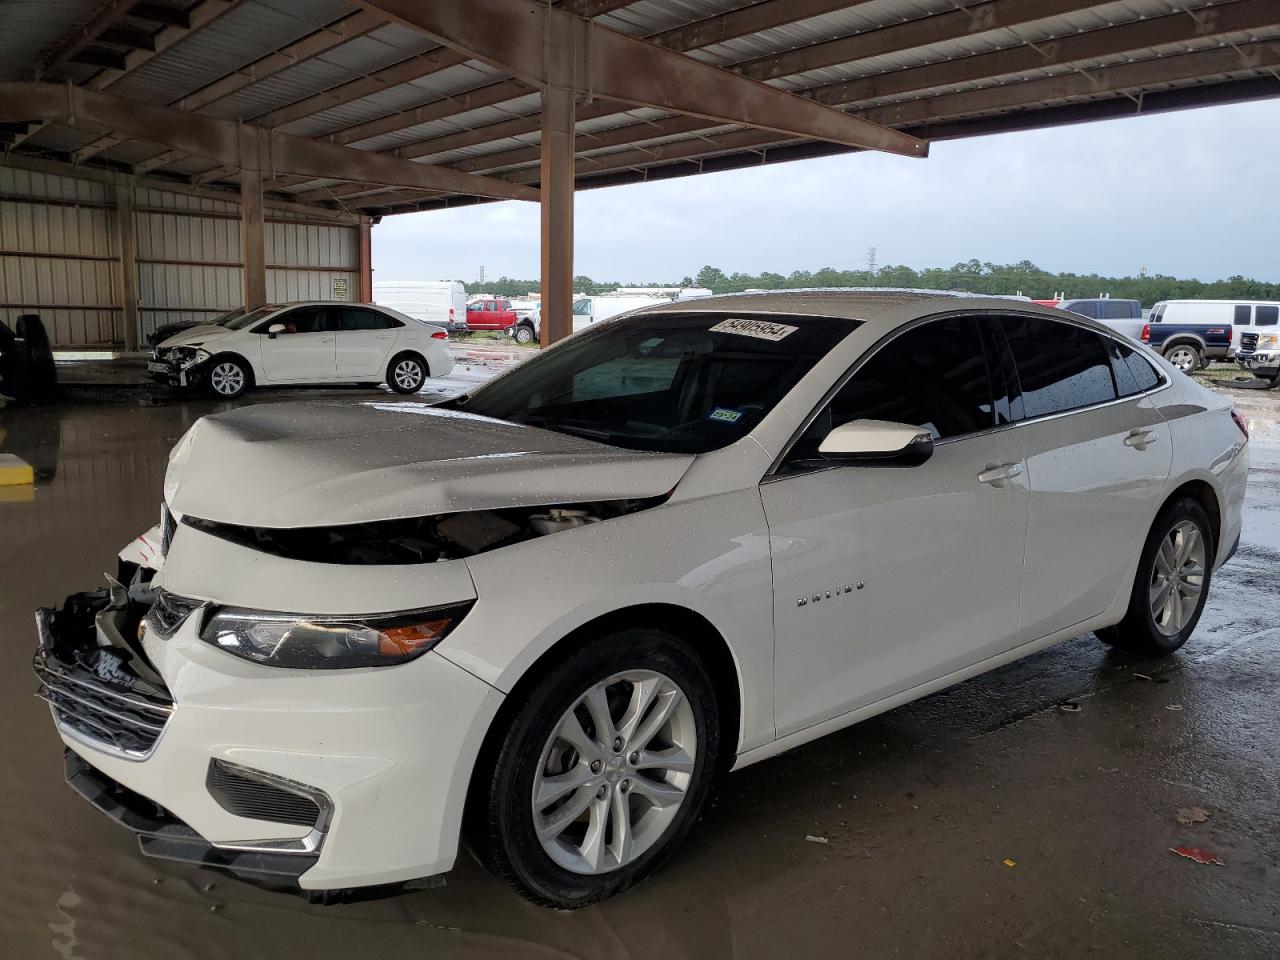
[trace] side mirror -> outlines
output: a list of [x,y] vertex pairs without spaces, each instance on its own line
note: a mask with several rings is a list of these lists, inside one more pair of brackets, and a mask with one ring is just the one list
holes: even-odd
[[859,419],[838,426],[831,430],[819,446],[819,454],[825,459],[850,463],[862,463],[871,465],[914,466],[925,462],[933,454],[934,442],[929,431],[919,426],[887,421]]
[[277,322],[269,325],[267,332],[270,339],[274,339],[279,334],[286,332],[286,326],[282,323]]

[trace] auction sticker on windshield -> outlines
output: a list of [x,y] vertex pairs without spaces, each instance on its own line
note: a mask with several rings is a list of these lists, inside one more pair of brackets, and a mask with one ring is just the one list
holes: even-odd
[[742,318],[731,318],[720,322],[709,328],[709,332],[727,333],[778,342],[796,331],[798,327],[761,320]]

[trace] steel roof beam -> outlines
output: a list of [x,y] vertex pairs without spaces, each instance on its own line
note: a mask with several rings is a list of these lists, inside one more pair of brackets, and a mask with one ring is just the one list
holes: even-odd
[[471,194],[497,198],[538,200],[538,193],[528,187],[326,143],[117,97],[109,94],[55,84],[31,82],[0,82],[0,122],[53,120],[78,128],[88,126],[106,129],[226,165],[242,166],[241,141],[246,134],[259,138],[257,156],[262,157],[260,169],[316,177],[331,177],[369,183]]
[[575,87],[581,92],[646,107],[677,112],[789,134],[917,157],[928,155],[925,141],[874,124],[636,38],[613,31],[565,11],[526,0],[433,0],[429,5],[410,0],[365,0],[365,6],[539,87],[549,82],[545,48],[548,35],[564,30],[573,36]]
[[169,24],[154,35],[154,49],[135,49],[126,54],[123,67],[116,69],[105,69],[90,79],[85,85],[89,89],[99,91],[105,90],[151,59],[185,38],[192,32],[201,28],[237,6],[240,0],[203,0],[186,12],[186,25]]
[[[1180,43],[1275,25],[1280,19],[1274,0],[1240,0],[1204,10],[1196,19],[1182,12],[1064,36],[1042,42],[830,84],[798,92],[830,106],[846,105],[887,96],[915,93],[960,82],[981,80],[1157,46]],[[639,123],[577,136],[578,152],[703,130],[708,124],[695,122],[686,117],[673,117],[646,123]],[[538,161],[537,144],[475,157],[449,166],[467,172],[477,173]]]
[[[758,3],[645,38],[679,53],[747,35],[849,7],[866,0],[764,0]],[[520,81],[508,80],[481,87],[458,96],[429,102],[418,107],[341,130],[331,135],[336,143],[353,143],[483,106],[490,106],[530,93],[532,88]],[[394,151],[395,155],[412,158],[488,141],[489,126],[423,141]],[[500,123],[504,130],[498,137],[535,132],[540,128],[537,114]],[[578,107],[578,120],[618,112],[617,107],[598,106]]]
[[72,61],[77,55],[97,42],[104,32],[117,25],[126,17],[137,0],[109,0],[100,6],[96,13],[59,42],[42,58],[32,74],[32,79],[39,80],[63,64]]

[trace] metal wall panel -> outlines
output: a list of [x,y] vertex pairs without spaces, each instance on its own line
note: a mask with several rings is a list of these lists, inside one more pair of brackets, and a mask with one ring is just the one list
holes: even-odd
[[267,222],[266,227],[266,254],[268,264],[276,266],[325,267],[353,270],[358,269],[358,237],[356,228]]
[[306,270],[268,269],[267,274],[268,299],[273,302],[304,300],[326,300],[335,298],[334,279],[346,280],[347,300],[358,300],[359,274],[354,270],[338,270],[328,271]]

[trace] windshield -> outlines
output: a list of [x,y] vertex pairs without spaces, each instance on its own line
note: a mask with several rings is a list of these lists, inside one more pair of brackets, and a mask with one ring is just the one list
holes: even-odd
[[244,314],[223,324],[229,329],[234,330],[242,329],[247,327],[280,308],[278,305],[267,305]]
[[633,316],[587,329],[489,383],[470,396],[453,402],[472,413],[581,436],[632,449],[701,454],[727,445],[745,436],[830,349],[858,326],[860,321],[838,318],[716,312],[665,313]]
[[238,306],[208,322],[214,325],[228,325],[234,320],[244,314],[245,310],[244,306]]

